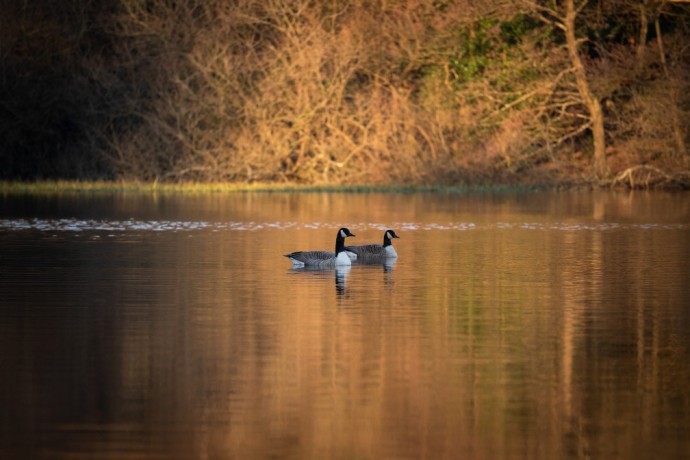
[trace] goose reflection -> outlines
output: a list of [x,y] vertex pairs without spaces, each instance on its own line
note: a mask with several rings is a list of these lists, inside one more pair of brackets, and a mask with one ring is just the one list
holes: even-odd
[[387,288],[391,288],[394,283],[394,278],[393,274],[397,259],[395,258],[388,258],[390,259],[376,260],[367,260],[367,261],[360,259],[353,265],[361,267],[356,270],[365,270],[371,272],[382,270],[383,276],[383,285]]
[[335,275],[335,279],[336,295],[345,295],[346,281],[352,266],[338,266],[333,269],[327,269],[310,266],[294,266],[288,270],[297,273],[310,273],[319,276],[323,275],[324,278],[333,272]]
[[374,267],[379,266],[383,268],[384,273],[391,273],[398,259],[396,258],[357,258],[353,265],[362,266]]
[[346,279],[351,269],[351,266],[342,266],[344,267],[339,267],[335,269],[335,281],[336,291],[337,295],[341,296],[345,294]]
[[391,273],[397,261],[397,258],[388,258],[390,259],[385,259],[382,263],[384,273]]

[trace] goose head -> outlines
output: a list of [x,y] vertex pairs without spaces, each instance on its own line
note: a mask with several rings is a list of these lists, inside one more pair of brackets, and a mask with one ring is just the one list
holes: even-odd
[[395,238],[399,238],[399,237],[395,232],[394,230],[390,229],[388,229],[384,234],[384,240],[383,245],[384,247],[390,245],[391,245],[391,239]]
[[357,235],[352,234],[348,228],[342,227],[344,228],[339,229],[336,239],[336,250],[335,248],[336,257],[340,252],[344,251],[345,243],[345,238],[350,237],[354,237]]

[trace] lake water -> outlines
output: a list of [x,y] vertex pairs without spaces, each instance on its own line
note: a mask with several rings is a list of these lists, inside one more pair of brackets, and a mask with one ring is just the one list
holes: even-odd
[[[5,459],[569,459],[690,459],[690,194],[600,193],[404,194],[251,193],[194,195],[76,194],[0,197],[0,458]],[[294,271],[283,254],[296,250],[333,249],[336,231],[344,225],[357,235],[348,244],[380,243],[386,227],[396,229],[398,260],[390,265],[354,265],[347,270]]]

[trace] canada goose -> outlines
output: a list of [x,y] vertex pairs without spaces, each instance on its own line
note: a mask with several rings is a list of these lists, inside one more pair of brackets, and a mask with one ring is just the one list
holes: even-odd
[[394,230],[389,229],[385,231],[382,245],[378,244],[374,244],[354,246],[346,246],[345,251],[355,255],[357,260],[362,259],[369,259],[369,260],[397,258],[397,254],[391,242],[391,239],[399,237]]
[[337,266],[351,265],[351,259],[345,254],[345,237],[355,236],[346,228],[342,228],[338,230],[336,238],[335,253],[326,251],[299,251],[284,255],[292,261],[293,266],[308,266],[325,268],[329,268]]

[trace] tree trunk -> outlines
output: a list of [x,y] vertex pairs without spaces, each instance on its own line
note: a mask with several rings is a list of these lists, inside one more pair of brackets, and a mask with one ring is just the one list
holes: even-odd
[[[671,109],[673,126],[674,138],[678,154],[685,156],[686,150],[684,135],[680,118],[678,114],[678,110],[675,107]],[[668,84],[672,84],[668,69],[662,35],[659,20],[659,14],[657,14],[654,22],[659,58],[663,68],[664,74],[668,81]],[[675,102],[681,98],[677,93],[677,85],[672,85],[671,90],[673,95],[671,99]]]
[[574,4],[574,0],[565,0],[566,12],[563,24],[565,31],[567,49],[573,66],[578,90],[589,113],[593,138],[594,154],[593,171],[598,180],[604,179],[608,174],[608,169],[605,155],[606,151],[603,113],[600,102],[592,93],[587,79],[585,69],[578,51],[578,45],[575,34],[575,21],[577,13]]
[[644,61],[644,55],[645,51],[648,32],[648,14],[647,9],[645,2],[641,2],[639,7],[640,15],[640,25],[638,41],[636,47],[636,73],[639,74],[643,67]]

